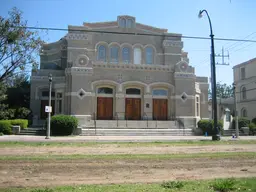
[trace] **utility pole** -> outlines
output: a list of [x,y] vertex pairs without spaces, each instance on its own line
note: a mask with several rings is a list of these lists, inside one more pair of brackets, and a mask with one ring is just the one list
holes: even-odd
[[236,94],[236,85],[237,84],[233,83],[233,87],[234,97],[234,109],[235,113],[234,111],[235,115],[234,113],[235,119],[235,126],[236,134],[236,138],[239,138],[239,134],[238,119],[237,107]]
[[229,60],[229,51],[227,55],[224,54],[224,49],[222,46],[222,53],[214,56],[217,57],[221,57],[222,59],[222,63],[217,62],[216,65],[229,65],[229,63],[225,63],[225,58],[226,56]]

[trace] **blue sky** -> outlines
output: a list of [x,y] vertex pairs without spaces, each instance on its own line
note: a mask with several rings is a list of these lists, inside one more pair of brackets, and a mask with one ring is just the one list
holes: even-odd
[[[235,38],[256,40],[256,27],[255,22],[256,14],[255,10],[256,4],[256,0],[160,0],[99,0],[95,1],[89,0],[9,0],[2,0],[0,8],[0,16],[6,16],[11,7],[16,6],[24,12],[24,19],[28,20],[28,26],[67,28],[68,25],[82,25],[83,22],[99,22],[116,20],[118,15],[128,15],[135,16],[138,22],[162,28],[167,28],[169,32],[180,33],[187,36],[198,36],[209,37],[209,25],[207,17],[198,18],[198,11],[201,9],[206,9],[210,15],[212,22],[215,37],[230,38]],[[256,43],[250,43],[219,41],[215,41],[215,50],[216,54],[220,53],[223,46],[225,50],[226,55],[229,50],[229,61],[226,57],[226,62],[229,62],[230,66],[217,66],[216,70],[217,76],[217,81],[221,81],[226,83],[231,84],[233,80],[233,74],[232,67],[235,65],[250,59],[256,57]],[[196,67],[196,74],[200,76],[210,76],[210,62],[209,58],[210,50],[210,40],[183,39],[184,43],[184,51],[189,52],[190,65]],[[48,31],[47,40],[54,41],[59,39],[66,33],[58,31]],[[216,58],[216,62],[221,62],[221,58]]]

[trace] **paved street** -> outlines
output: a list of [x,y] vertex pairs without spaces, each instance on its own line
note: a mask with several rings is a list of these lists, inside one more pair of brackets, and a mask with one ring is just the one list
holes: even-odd
[[[1,136],[0,138],[0,142],[12,141],[16,141],[37,142],[150,142],[159,141],[163,142],[174,141],[194,141],[207,140],[211,140],[211,137],[199,136],[79,136],[57,137],[52,137],[46,140],[44,136],[27,136],[11,135],[7,135],[5,136]],[[256,136],[242,136],[238,139],[241,140],[256,140]],[[235,140],[237,139],[233,139],[230,135],[230,137],[222,137],[221,140]]]

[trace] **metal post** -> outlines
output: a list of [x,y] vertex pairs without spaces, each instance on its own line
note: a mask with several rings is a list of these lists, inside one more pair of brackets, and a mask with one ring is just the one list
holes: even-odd
[[234,109],[235,123],[236,137],[237,138],[239,138],[239,134],[238,119],[237,105],[236,96],[236,85],[237,84],[233,83],[234,98]]
[[201,10],[200,9],[198,17],[202,17],[202,13],[205,12],[208,18],[209,23],[210,27],[210,31],[211,45],[211,61],[212,79],[212,85],[213,83],[212,90],[212,105],[213,115],[214,127],[215,133],[212,137],[212,140],[220,140],[219,130],[218,126],[217,113],[217,103],[216,86],[216,74],[215,59],[214,42],[214,36],[213,34],[211,20],[207,11],[205,10]]
[[[51,115],[51,109],[48,113],[48,117],[47,128],[47,134],[45,139],[50,139],[50,129]],[[48,103],[49,107],[50,109],[51,107],[51,99],[52,85],[52,74],[49,74],[49,105]]]

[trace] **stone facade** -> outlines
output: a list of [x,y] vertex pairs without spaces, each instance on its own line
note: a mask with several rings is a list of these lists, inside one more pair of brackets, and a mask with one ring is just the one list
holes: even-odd
[[243,63],[237,65],[233,67],[234,79],[235,84],[236,82],[236,90],[237,106],[238,116],[242,117],[246,117],[251,120],[256,117],[256,58],[250,60]]
[[[87,124],[93,119],[97,119],[101,109],[99,105],[99,98],[111,98],[112,104],[106,110],[111,110],[109,118],[116,119],[125,119],[129,110],[128,102],[127,98],[135,98],[139,99],[139,107],[131,108],[132,111],[136,109],[139,113],[136,118],[144,119],[144,118],[157,120],[160,116],[170,120],[174,117],[177,118],[185,118],[194,120],[202,118],[208,118],[208,81],[207,77],[197,77],[195,74],[195,69],[189,65],[189,60],[186,52],[183,51],[183,43],[181,39],[181,34],[168,33],[166,29],[162,29],[138,23],[136,21],[134,17],[126,16],[118,16],[117,21],[98,23],[84,23],[83,26],[69,26],[67,35],[58,41],[43,46],[40,54],[41,62],[40,68],[37,72],[32,72],[31,81],[31,106],[34,116],[34,122],[38,123],[45,118],[44,110],[48,97],[48,75],[50,72],[53,76],[53,103],[54,114],[64,114],[73,115],[79,118],[81,124]],[[165,109],[156,110],[158,100]],[[109,114],[109,111],[101,112],[102,114]],[[165,102],[160,102],[161,98]]]

